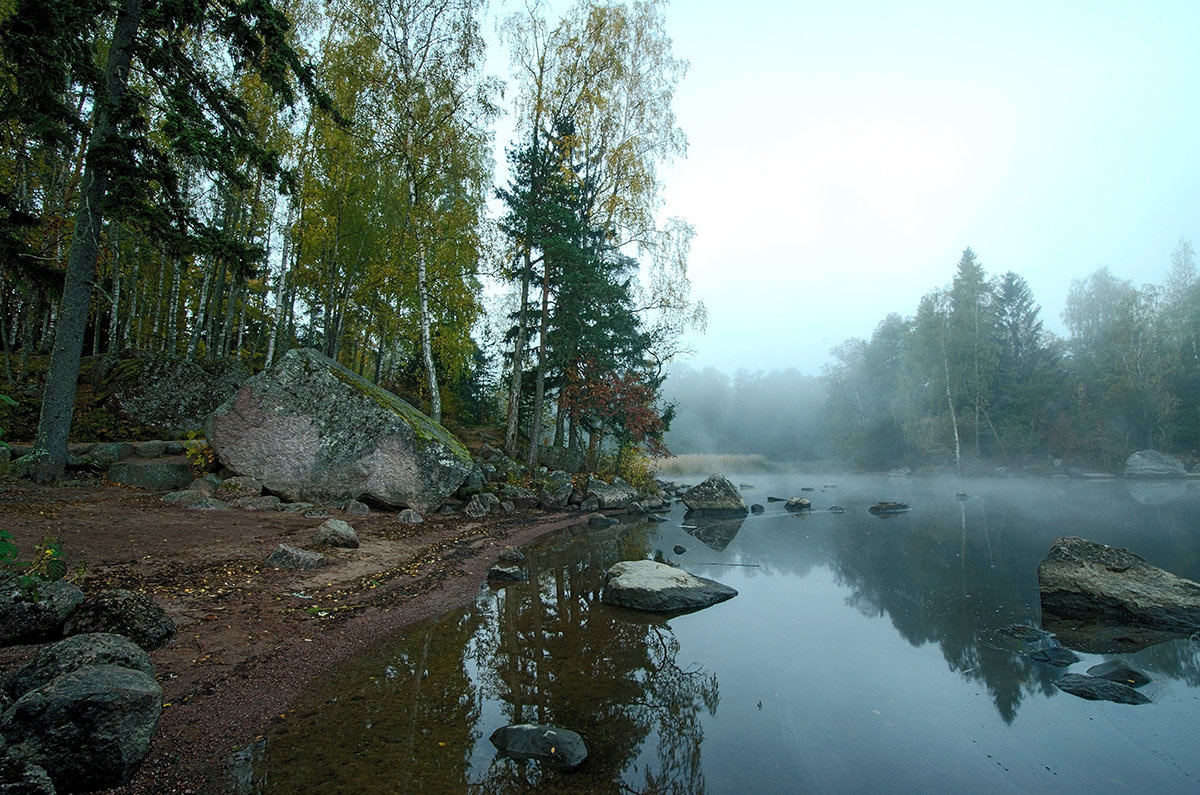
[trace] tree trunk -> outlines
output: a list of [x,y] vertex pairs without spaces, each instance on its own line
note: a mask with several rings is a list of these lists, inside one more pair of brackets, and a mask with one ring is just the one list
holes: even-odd
[[956,473],[961,476],[962,472],[961,463],[961,443],[956,413],[950,385],[950,377],[948,365],[948,357],[943,350],[943,359],[945,375],[946,392],[953,430],[955,446],[955,451]]
[[518,310],[518,321],[512,365],[512,374],[509,394],[507,423],[504,448],[506,455],[515,460],[517,453],[517,446],[525,338],[526,322],[531,264],[531,253],[527,247],[524,252],[524,268],[521,279],[521,292]]
[[538,354],[535,383],[535,389],[530,424],[530,446],[527,461],[528,468],[532,472],[538,464],[543,409],[548,323],[550,264],[549,256],[543,255],[543,275]]
[[[110,243],[112,255],[112,284],[108,347],[108,352],[115,354],[119,349],[119,314],[121,283],[120,262],[121,255],[120,246],[120,224],[110,223]],[[99,332],[99,323],[97,323],[96,335],[98,340]]]
[[173,357],[178,355],[178,315],[181,284],[181,264],[178,257],[172,257],[172,279],[167,304],[167,326],[165,332],[164,348],[168,355]]
[[83,345],[99,250],[104,207],[109,179],[108,166],[100,161],[99,152],[112,145],[117,133],[116,121],[110,113],[119,106],[127,85],[132,48],[142,12],[142,0],[127,0],[118,14],[104,72],[106,90],[103,102],[97,102],[75,223],[57,326],[33,453],[35,461],[33,476],[39,482],[56,481],[64,475],[67,447]]
[[441,399],[437,379],[437,375],[431,347],[431,319],[429,310],[427,280],[427,267],[424,244],[418,239],[417,244],[417,259],[418,291],[420,318],[422,351],[425,366],[430,399],[430,417],[436,422],[441,423]]

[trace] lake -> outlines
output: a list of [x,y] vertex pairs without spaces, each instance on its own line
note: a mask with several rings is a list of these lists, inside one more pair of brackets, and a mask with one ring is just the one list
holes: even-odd
[[[1136,706],[1086,701],[1055,689],[1054,679],[1118,656],[1078,653],[1083,660],[1064,669],[1032,661],[996,630],[1015,623],[1041,625],[1037,568],[1057,536],[1074,535],[1125,548],[1180,576],[1200,581],[1200,483],[1006,479],[976,480],[809,475],[731,475],[766,512],[738,521],[705,524],[686,520],[680,504],[661,525],[629,518],[618,527],[564,530],[527,549],[528,582],[482,589],[474,605],[376,645],[320,676],[267,738],[235,758],[235,790],[243,792],[684,792],[1197,792],[1200,784],[1200,635],[1119,656],[1152,678],[1141,690],[1154,703]],[[615,561],[657,556],[738,589],[739,596],[704,611],[663,619],[601,605],[602,574]],[[588,762],[570,775],[497,757],[488,737],[498,726],[519,722],[549,723],[581,733],[589,748]],[[791,515],[766,497],[807,496],[815,511]],[[879,500],[903,501],[913,510],[883,519],[866,509]]]

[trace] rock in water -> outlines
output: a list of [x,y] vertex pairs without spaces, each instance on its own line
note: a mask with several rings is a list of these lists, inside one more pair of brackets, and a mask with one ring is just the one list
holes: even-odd
[[1200,628],[1200,584],[1177,576],[1150,564],[1127,549],[1113,548],[1076,537],[1065,537],[1053,540],[1049,555],[1039,564],[1038,575],[1043,616],[1050,615],[1065,619],[1117,626],[1145,627],[1188,635]]
[[128,782],[148,750],[162,710],[162,690],[153,677],[143,672],[114,665],[89,665],[59,676],[43,686],[25,694],[0,717],[0,732],[9,744],[7,756],[41,766],[49,773],[60,792],[90,791],[120,786]]
[[737,595],[735,589],[710,579],[698,577],[680,569],[650,560],[620,561],[607,571],[601,601],[606,604],[642,611],[670,613],[699,610],[729,599]]
[[495,730],[489,739],[502,754],[518,760],[535,760],[562,770],[575,770],[587,759],[587,748],[581,736],[575,732],[546,725],[518,724],[505,726]]
[[1125,477],[1129,478],[1150,477],[1148,478],[1181,477],[1186,474],[1185,468],[1180,460],[1164,453],[1153,450],[1143,450],[1131,454],[1127,460],[1125,468]]
[[1147,684],[1151,681],[1150,677],[1140,670],[1131,666],[1122,660],[1117,659],[1098,664],[1089,668],[1087,672],[1090,676],[1106,679],[1136,688]]
[[208,419],[207,436],[220,461],[235,471],[256,478],[269,490],[292,501],[333,502],[366,497],[391,507],[410,507],[424,513],[432,512],[461,486],[473,464],[465,447],[449,432],[404,401],[311,349],[291,349],[271,369],[251,378]]
[[1067,674],[1054,681],[1055,686],[1067,693],[1089,700],[1105,700],[1117,703],[1134,705],[1151,703],[1150,699],[1128,685],[1102,678],[1073,674]]
[[713,474],[703,482],[687,490],[681,499],[690,511],[746,515],[750,512],[739,489],[725,477],[718,474]]

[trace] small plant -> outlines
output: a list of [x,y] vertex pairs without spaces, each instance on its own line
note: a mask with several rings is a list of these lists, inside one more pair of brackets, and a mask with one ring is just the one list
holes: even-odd
[[40,582],[61,580],[66,575],[67,567],[61,556],[60,546],[55,538],[47,536],[35,547],[33,558],[28,562],[18,559],[18,549],[11,534],[5,530],[0,530],[0,585],[14,580],[25,597],[34,602],[39,598],[38,586]]
[[197,474],[202,476],[212,470],[212,466],[215,460],[215,453],[201,432],[193,431],[188,433],[186,437],[185,454],[189,463]]

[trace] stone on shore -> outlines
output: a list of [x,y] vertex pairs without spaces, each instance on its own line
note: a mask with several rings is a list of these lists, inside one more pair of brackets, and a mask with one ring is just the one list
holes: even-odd
[[278,569],[307,570],[315,569],[325,565],[325,556],[319,553],[301,549],[281,543],[276,548],[266,559],[265,565]]
[[173,640],[176,634],[175,624],[162,608],[147,595],[122,589],[114,589],[96,592],[86,597],[64,626],[64,635],[73,635],[100,632],[114,633],[125,636],[145,650],[150,651],[164,646]]

